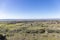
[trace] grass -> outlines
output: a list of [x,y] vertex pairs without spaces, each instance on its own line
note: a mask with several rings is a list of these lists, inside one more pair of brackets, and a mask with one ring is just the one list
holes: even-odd
[[[51,24],[52,21],[48,22],[49,21],[43,22],[38,22],[34,21],[36,22],[28,22],[26,23],[24,22],[11,24],[10,22],[10,24],[6,23],[0,23],[0,34],[6,34],[8,40],[60,40],[60,35],[59,37],[60,33],[53,33],[55,34],[51,33],[52,34],[48,33],[49,34],[45,33],[40,34],[42,33],[31,33],[33,34],[29,33],[23,32],[27,30],[27,31],[30,30],[45,29],[49,29],[47,28],[53,29],[54,26],[56,28],[54,29],[59,28],[60,28],[60,24],[54,24],[56,23]],[[48,23],[48,24],[47,25],[47,23]],[[57,34],[58,34],[58,35],[57,36]]]

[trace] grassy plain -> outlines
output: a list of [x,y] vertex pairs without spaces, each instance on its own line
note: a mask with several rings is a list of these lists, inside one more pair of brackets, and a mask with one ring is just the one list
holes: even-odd
[[37,21],[21,21],[23,22],[18,21],[6,22],[0,22],[0,34],[5,34],[7,36],[7,40],[60,40],[60,21],[58,20],[49,20],[45,21],[47,20],[39,21],[35,20]]

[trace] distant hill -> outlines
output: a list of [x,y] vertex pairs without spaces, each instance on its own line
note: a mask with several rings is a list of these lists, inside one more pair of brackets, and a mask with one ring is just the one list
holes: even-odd
[[50,20],[60,20],[60,19],[0,19],[0,21],[39,21]]

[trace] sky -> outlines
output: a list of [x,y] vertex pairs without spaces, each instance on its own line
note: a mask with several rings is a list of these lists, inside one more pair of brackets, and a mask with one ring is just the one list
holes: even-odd
[[60,18],[60,0],[0,0],[0,19],[43,19],[56,18]]

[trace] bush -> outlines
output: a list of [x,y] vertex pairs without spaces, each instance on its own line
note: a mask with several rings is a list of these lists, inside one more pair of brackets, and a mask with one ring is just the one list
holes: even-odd
[[40,33],[45,33],[45,29],[41,29],[37,31]]
[[54,30],[47,30],[48,33],[54,33],[56,31]]
[[26,33],[45,33],[45,30],[44,29],[41,29],[37,30],[26,30]]
[[56,33],[60,33],[60,30],[55,30]]

